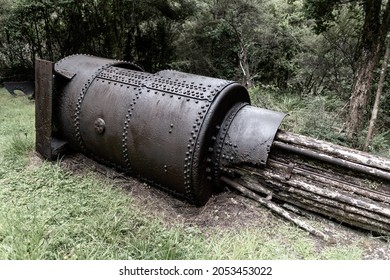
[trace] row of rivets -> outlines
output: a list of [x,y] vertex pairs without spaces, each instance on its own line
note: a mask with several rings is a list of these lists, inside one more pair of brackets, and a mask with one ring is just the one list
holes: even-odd
[[80,123],[81,105],[88,90],[92,83],[99,74],[100,73],[105,69],[111,65],[112,64],[104,64],[106,65],[102,66],[95,71],[83,86],[79,94],[79,96],[77,100],[75,112],[74,117],[74,125],[75,135],[78,142],[79,146],[83,152],[87,152],[86,148],[81,136],[80,129]]
[[142,93],[142,88],[140,87],[134,87],[132,93],[135,93],[129,108],[125,117],[124,128],[123,126],[122,143],[122,152],[124,159],[124,160],[129,171],[133,170],[132,169],[132,168],[129,155],[128,146],[128,129],[130,125],[131,119],[133,116],[134,110],[137,103],[137,101]]
[[214,171],[215,179],[219,181],[220,172],[221,158],[227,160],[234,160],[234,157],[223,154],[222,155],[223,144],[224,142],[230,144],[230,142],[225,141],[227,134],[229,128],[238,111],[244,106],[245,106],[245,103],[238,105],[234,110],[224,122],[222,128],[218,125],[216,126],[216,130],[219,131],[219,137],[214,137],[218,140],[214,146],[217,150],[215,156]]
[[[121,82],[121,83],[130,84],[136,86],[141,86],[144,80],[152,76],[152,74],[126,69],[111,67],[112,68],[108,69],[100,74],[99,77],[104,79]],[[114,70],[116,69],[121,69],[119,70]]]
[[175,81],[170,80],[170,77],[162,77],[160,74],[154,75],[154,81],[147,85],[151,90],[157,90],[164,91],[168,93],[173,93],[177,95],[187,96],[192,98],[204,100],[205,99],[212,101],[223,88],[227,85],[231,83],[230,81],[225,81],[214,79],[212,78],[213,82],[218,81],[219,84],[212,85],[210,84],[203,86],[203,82],[196,85],[194,81],[189,82],[185,80],[180,79],[175,79]]

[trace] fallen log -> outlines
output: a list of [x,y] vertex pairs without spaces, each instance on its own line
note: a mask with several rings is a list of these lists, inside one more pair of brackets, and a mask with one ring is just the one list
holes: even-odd
[[289,144],[300,146],[317,151],[321,151],[335,158],[343,159],[352,162],[384,170],[390,172],[390,160],[380,157],[364,152],[339,145],[320,140],[305,136],[279,130],[276,136],[276,140],[284,143]]
[[296,215],[290,211],[287,211],[280,206],[268,200],[263,198],[254,192],[246,188],[240,184],[229,179],[225,177],[221,177],[221,181],[240,192],[245,196],[254,200],[258,202],[272,211],[278,214],[288,220],[292,222],[314,235],[320,237],[329,242],[333,242],[332,237],[318,230],[306,223],[302,220]]
[[[223,175],[230,178],[222,180],[228,185],[237,189],[233,182],[246,189],[244,195],[253,198],[253,195],[245,194],[249,191],[254,193],[262,199],[261,204],[267,206],[267,202],[279,205],[288,204],[295,208],[294,212],[313,212],[352,226],[382,234],[390,234],[390,159],[376,156],[311,138],[282,131],[278,131],[266,167],[261,169],[247,166],[227,166]],[[257,196],[255,201],[259,201]]]

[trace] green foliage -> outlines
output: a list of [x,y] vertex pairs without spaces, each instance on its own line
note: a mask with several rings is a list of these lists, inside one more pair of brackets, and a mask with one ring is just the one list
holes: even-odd
[[343,112],[340,108],[343,108],[343,101],[335,96],[305,96],[288,93],[281,93],[277,90],[264,87],[257,87],[250,91],[252,102],[257,106],[288,113],[282,124],[282,129],[289,131],[340,144],[346,145],[350,145],[345,134],[342,133],[344,123]]
[[314,18],[316,22],[316,30],[320,32],[324,31],[331,25],[335,18],[334,10],[336,5],[340,4],[341,0],[304,0],[304,9],[308,17]]
[[337,94],[346,100],[349,98],[352,87],[353,77],[357,68],[357,60],[358,52],[357,47],[359,40],[359,31],[361,27],[360,21],[356,18],[360,16],[359,10],[348,8],[342,8],[337,16],[334,17],[333,25],[328,27],[326,31],[322,32],[321,35],[307,34],[304,44],[305,48],[310,51],[298,54],[295,58],[300,67],[298,74],[292,79],[291,83],[300,93],[314,95],[322,94],[326,95],[333,94]]
[[[149,72],[168,67],[199,74],[241,81],[245,86],[252,87],[259,83],[278,87],[283,90],[296,91],[303,93],[320,94],[331,91],[349,97],[350,89],[356,61],[354,51],[358,42],[357,35],[361,23],[360,10],[356,8],[346,8],[332,14],[334,22],[327,32],[317,36],[313,31],[314,21],[307,18],[309,10],[320,7],[315,1],[255,0],[236,0],[232,1],[194,0],[127,1],[119,0],[99,1],[53,0],[22,0],[18,1],[2,0],[2,5],[10,12],[0,15],[0,23],[5,27],[0,33],[0,69],[0,75],[6,78],[23,73],[32,77],[32,67],[35,56],[54,61],[72,53],[84,53],[127,60],[138,64]],[[336,1],[319,1],[324,5],[331,9]]]
[[198,12],[190,22],[179,42],[184,48],[178,48],[180,60],[173,63],[174,66],[183,70],[207,75],[239,80],[249,88],[259,82],[276,85],[282,88],[287,88],[291,78],[295,76],[299,66],[294,57],[303,51],[301,45],[306,38],[305,33],[310,32],[306,27],[306,22],[301,11],[301,3],[288,4],[282,0],[262,0],[252,1],[244,0],[224,1],[200,1]]
[[[281,128],[285,130],[309,136],[345,146],[353,147],[355,143],[350,140],[344,131],[345,121],[345,116],[347,108],[347,103],[343,98],[338,95],[302,95],[283,92],[276,88],[262,85],[251,89],[250,94],[253,105],[278,111],[288,113],[283,121]],[[385,121],[383,120],[377,128],[377,132],[373,138],[370,148],[370,152],[386,157],[390,157],[390,133]],[[367,133],[363,130],[359,135],[359,145],[363,145]]]
[[153,71],[165,67],[174,57],[173,44],[179,28],[183,21],[193,13],[193,1],[182,0],[170,1],[165,0],[153,1],[134,1],[112,0],[107,1],[67,0],[56,1],[52,0],[21,0],[12,5],[8,1],[2,4],[10,10],[9,14],[0,18],[0,24],[5,27],[0,33],[0,61],[3,67],[4,76],[9,77],[17,69],[32,69],[33,63],[36,56],[53,61],[57,60],[67,55],[77,53],[86,53],[106,57],[129,60],[142,65],[146,70]]

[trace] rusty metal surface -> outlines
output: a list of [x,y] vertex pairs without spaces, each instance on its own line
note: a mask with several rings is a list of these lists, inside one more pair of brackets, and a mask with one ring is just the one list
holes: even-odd
[[[138,67],[130,63],[83,55],[74,55],[63,59],[55,64],[55,81],[56,89],[53,94],[54,103],[53,118],[53,133],[57,139],[69,142],[71,147],[93,158],[140,177],[144,180],[198,205],[204,204],[219,185],[219,179],[227,154],[238,162],[242,159],[257,163],[266,160],[269,141],[271,142],[282,117],[270,111],[253,109],[250,105],[249,93],[244,87],[235,82],[168,70],[153,74],[144,72]],[[255,118],[267,118],[259,121]]]
[[[57,79],[56,78],[57,95],[55,99],[55,109],[54,120],[60,137],[67,139],[72,147],[85,153],[87,153],[80,135],[80,110],[84,97],[92,83],[99,74],[101,72],[109,66],[117,64],[123,64],[132,69],[141,69],[133,64],[113,60],[84,55],[73,55],[64,58],[56,63],[54,67]],[[69,73],[66,75],[63,73]]]
[[35,65],[35,115],[36,123],[35,121],[36,133],[36,151],[46,158],[51,159],[53,155],[52,154],[51,144],[52,142],[52,111],[53,73],[53,63],[49,61],[37,59]]
[[242,164],[247,164],[255,166],[265,166],[275,135],[285,115],[286,114],[247,105],[242,107],[237,111],[231,121],[227,121],[229,126],[225,137],[223,140],[223,147],[220,160],[221,166],[237,165]]

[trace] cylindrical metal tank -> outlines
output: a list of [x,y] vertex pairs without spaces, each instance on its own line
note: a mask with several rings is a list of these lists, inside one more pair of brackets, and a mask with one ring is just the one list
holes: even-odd
[[219,175],[225,166],[242,162],[248,162],[253,165],[264,165],[275,134],[284,115],[251,106],[247,89],[235,82],[167,70],[152,74],[143,72],[138,66],[129,63],[83,55],[73,55],[58,61],[54,67],[53,115],[53,135],[57,138],[67,141],[72,148],[98,160],[134,174],[151,183],[189,201],[198,205],[204,204],[219,185]]

